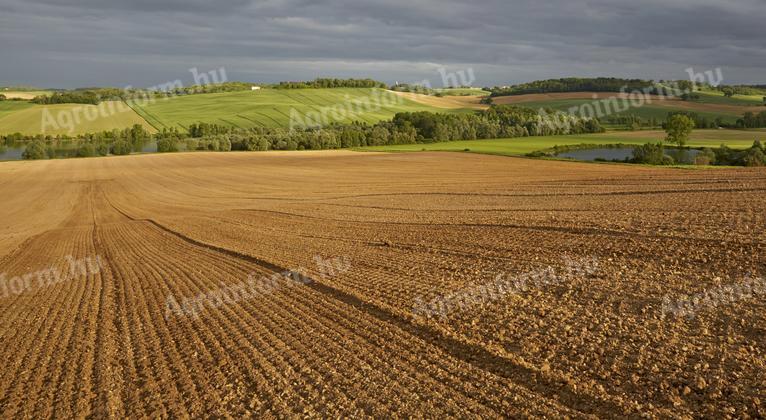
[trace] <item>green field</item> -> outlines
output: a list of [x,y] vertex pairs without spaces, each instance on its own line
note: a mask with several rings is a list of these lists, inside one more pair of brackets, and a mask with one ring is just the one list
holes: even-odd
[[433,89],[434,91],[442,94],[445,96],[485,96],[490,94],[490,92],[479,88],[436,88],[438,89]]
[[[245,91],[181,96],[158,100],[145,106],[133,105],[135,111],[158,129],[174,127],[185,129],[191,124],[199,122],[211,123],[242,128],[261,127],[290,127],[291,115],[299,116],[295,121],[299,124],[313,113],[319,114],[324,110],[329,122],[348,123],[354,121],[373,123],[393,117],[397,112],[417,111],[456,112],[433,107],[408,100],[381,89],[355,88],[337,88],[333,89],[294,89],[290,90],[264,89],[257,91]],[[341,106],[345,110],[354,105],[350,114],[333,116],[330,107]],[[356,112],[356,102],[366,100],[380,107],[362,107],[360,112]],[[374,99],[384,97],[386,101]]]
[[72,135],[128,128],[136,124],[144,125],[151,132],[155,131],[146,121],[121,102],[115,101],[105,101],[98,105],[68,104],[44,105],[37,105],[26,102],[11,102],[5,101],[0,104],[0,110],[7,103],[25,104],[21,107],[4,114],[0,111],[0,134],[20,133],[33,135],[42,133],[54,135],[63,134]]
[[0,101],[0,120],[7,115],[16,112],[35,106],[29,102],[25,101]]
[[[764,104],[763,99],[764,95],[736,95],[732,97],[725,97],[721,91],[700,91],[695,93],[700,94],[700,99],[698,102],[715,104],[749,106],[758,106]],[[766,110],[765,106],[763,110]]]
[[[579,107],[584,104],[594,104],[594,99],[555,99],[556,100],[522,102],[517,105],[535,109],[544,108],[551,108],[555,110],[567,112],[570,108]],[[648,104],[640,107],[632,107],[622,112],[617,112],[613,115],[627,115],[631,114],[646,119],[654,118],[658,120],[665,120],[669,112],[676,110],[673,107]],[[701,117],[706,117],[710,120],[714,120],[720,116],[725,122],[734,124],[741,117],[743,113],[730,110],[724,110],[713,112],[694,110],[692,111]],[[677,110],[684,110],[680,106]]]
[[[583,144],[615,144],[619,143],[640,145],[649,142],[656,142],[664,139],[664,133],[659,131],[637,131],[635,132],[610,132],[599,134],[530,137],[502,139],[472,140],[423,144],[415,144],[365,147],[356,150],[399,152],[425,151],[467,151],[488,154],[516,156],[557,146]],[[724,143],[733,148],[745,148],[750,147],[755,139],[766,140],[766,130],[743,131],[737,130],[698,130],[693,133],[692,138],[688,145],[692,147],[717,147]]]

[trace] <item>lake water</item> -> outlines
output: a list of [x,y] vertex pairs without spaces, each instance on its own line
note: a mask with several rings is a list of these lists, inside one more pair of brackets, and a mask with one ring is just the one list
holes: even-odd
[[[558,154],[557,157],[586,161],[606,160],[607,161],[624,161],[633,157],[633,147],[620,147],[618,148],[599,148],[575,150]],[[665,154],[671,156],[678,163],[693,163],[695,156],[701,152],[695,149],[687,149],[665,148]]]
[[[26,146],[24,145],[20,145],[0,148],[0,161],[11,161],[22,160],[22,156]],[[67,146],[63,147],[57,147],[55,150],[57,158],[67,158],[76,156],[76,148],[73,146]],[[155,141],[150,141],[143,144],[140,151],[142,153],[157,153],[157,145]],[[179,150],[185,150],[185,144],[181,141],[179,145]]]
[[0,161],[4,161],[21,160],[23,152],[24,152],[24,148],[14,148],[8,147],[0,150]]

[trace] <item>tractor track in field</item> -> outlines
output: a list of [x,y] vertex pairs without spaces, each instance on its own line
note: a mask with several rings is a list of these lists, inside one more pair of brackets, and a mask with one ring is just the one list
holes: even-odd
[[[0,247],[0,272],[5,279],[54,268],[66,273],[71,261],[100,255],[100,270],[67,277],[61,282],[0,296],[0,359],[0,415],[10,418],[49,417],[384,417],[388,416],[585,418],[722,416],[731,409],[758,418],[763,371],[763,302],[748,298],[701,310],[693,321],[660,317],[662,301],[734,283],[745,273],[756,272],[764,266],[763,172],[759,170],[683,171],[564,163],[450,154],[381,155],[344,153],[222,154],[200,152],[186,156],[152,155],[26,164],[11,181],[1,178],[0,191],[10,199],[0,216],[17,220]],[[442,317],[419,317],[415,303],[454,298],[500,276],[514,279],[545,269],[562,270],[567,259],[597,261],[597,272],[540,287],[530,284],[488,301],[454,308]],[[318,256],[327,261],[340,256],[348,265],[329,274],[313,259]],[[247,283],[258,285],[249,295],[226,300],[222,293]],[[305,284],[277,275],[266,289],[262,279],[281,273],[302,273]],[[32,203],[45,198],[50,206]]]
[[[428,326],[416,325],[409,320],[374,304],[362,300],[358,297],[318,281],[310,279],[305,286],[323,295],[361,311],[406,333],[437,347],[456,358],[498,376],[505,378],[534,392],[548,394],[552,392],[558,395],[557,400],[577,411],[603,416],[614,415],[622,411],[622,408],[610,401],[591,398],[587,398],[546,379],[537,371],[492,353],[483,347],[465,342],[459,339],[447,336]],[[151,219],[135,219],[109,202],[110,207],[132,221],[146,222],[168,234],[190,244],[254,264],[276,273],[291,273],[291,270],[259,258],[197,240],[167,227]]]

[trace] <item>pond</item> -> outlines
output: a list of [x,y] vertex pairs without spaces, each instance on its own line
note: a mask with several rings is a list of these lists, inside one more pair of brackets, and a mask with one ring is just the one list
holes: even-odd
[[[555,157],[572,159],[582,161],[618,161],[622,162],[633,158],[633,147],[623,147],[605,148],[598,148],[574,150],[557,154]],[[688,149],[666,148],[664,153],[672,157],[676,163],[681,163],[690,164],[694,162],[694,158],[701,152],[695,149]]]

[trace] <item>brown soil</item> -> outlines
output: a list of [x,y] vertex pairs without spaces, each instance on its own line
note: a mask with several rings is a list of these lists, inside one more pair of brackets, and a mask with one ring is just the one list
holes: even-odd
[[[203,153],[0,163],[0,224],[0,272],[8,278],[52,267],[65,268],[68,255],[76,259],[99,255],[104,263],[100,272],[0,298],[0,412],[5,417],[141,417],[306,416],[525,417],[755,417],[766,416],[766,306],[762,294],[703,308],[691,319],[662,316],[663,296],[676,298],[735,282],[766,268],[766,169],[676,170],[619,165],[601,165],[447,153],[386,154],[341,152]],[[453,310],[445,320],[416,318],[411,310],[419,297],[426,301],[493,280],[550,267],[561,270],[564,257],[596,259],[598,271]],[[241,283],[248,278],[305,266],[314,282],[290,283],[264,294],[202,310],[198,316],[165,316],[168,296],[180,300]],[[314,257],[345,259],[349,269],[322,276]]]
[[480,104],[481,96],[446,96],[440,97],[407,92],[402,92],[392,91],[393,93],[410,100],[434,107],[448,109],[462,109],[466,108],[473,109],[486,109],[489,105]]
[[38,93],[18,92],[6,92],[0,91],[0,94],[4,95],[8,99],[19,99],[30,100],[34,98],[39,95]]

